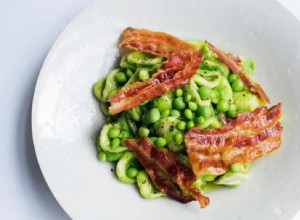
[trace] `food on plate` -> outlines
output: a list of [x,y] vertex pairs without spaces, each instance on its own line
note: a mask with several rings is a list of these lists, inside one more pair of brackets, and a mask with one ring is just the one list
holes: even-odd
[[100,133],[97,144],[100,160],[116,162],[116,175],[120,181],[130,184],[136,183],[142,196],[147,199],[167,196],[183,204],[197,199],[201,207],[206,207],[210,202],[205,193],[223,186],[239,186],[248,175],[249,166],[256,160],[279,148],[281,143],[282,126],[280,122],[282,114],[280,103],[271,107],[265,106],[271,102],[259,84],[251,80],[255,66],[254,61],[248,58],[224,52],[207,41],[183,41],[169,34],[142,29],[127,28],[123,31],[119,46],[127,51],[122,55],[119,67],[109,72],[107,76],[94,84],[94,94],[100,102],[100,107],[106,122]]
[[260,107],[252,112],[238,115],[236,119],[221,127],[216,129],[205,130],[199,126],[190,129],[185,136],[185,142],[190,162],[194,172],[197,176],[206,175],[221,175],[227,172],[232,164],[245,164],[266,155],[280,146],[282,127],[279,121],[281,114],[280,104],[277,104],[269,109],[265,107]]

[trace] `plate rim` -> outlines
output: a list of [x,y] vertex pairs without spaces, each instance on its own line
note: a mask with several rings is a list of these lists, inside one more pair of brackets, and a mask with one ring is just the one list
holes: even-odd
[[[88,11],[98,3],[96,2],[105,2],[101,0],[94,0],[79,13],[73,19],[61,32],[55,41],[52,45],[44,61],[38,76],[34,90],[34,93],[31,108],[31,118],[32,136],[35,154],[42,174],[44,178],[46,183],[55,199],[63,209],[67,215],[71,218],[73,218],[72,213],[69,213],[69,210],[64,207],[64,203],[57,198],[58,197],[52,188],[52,187],[48,182],[48,180],[44,174],[44,170],[41,164],[41,158],[38,156],[37,137],[36,121],[37,103],[37,98],[40,88],[42,79],[46,72],[46,68],[59,45],[62,40],[67,33],[70,28],[72,28],[73,24],[75,23]],[[300,28],[300,20],[292,13],[282,4],[276,0],[277,1],[269,1],[280,6],[285,12],[287,14],[291,17],[296,20]],[[292,217],[296,215],[300,211],[300,207],[297,212],[292,214]]]
[[72,19],[70,23],[63,29],[57,38],[52,45],[48,53],[47,54],[37,78],[34,90],[31,108],[31,122],[32,138],[34,147],[34,151],[42,174],[45,181],[51,193],[57,202],[62,208],[69,218],[73,219],[73,217],[71,213],[69,213],[68,209],[64,207],[65,205],[61,202],[49,183],[44,173],[44,170],[41,164],[41,159],[38,155],[37,138],[37,132],[36,125],[35,120],[36,122],[37,103],[37,99],[39,92],[43,75],[45,75],[46,69],[46,68],[54,53],[65,36],[70,28],[72,28],[72,25],[78,21],[81,17],[95,5],[97,0],[95,0],[88,5]]

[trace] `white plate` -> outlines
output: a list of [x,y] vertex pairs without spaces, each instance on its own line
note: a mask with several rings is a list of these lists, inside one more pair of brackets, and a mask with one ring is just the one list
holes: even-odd
[[[297,20],[278,4],[274,1],[245,0],[211,1],[161,1],[157,0],[147,1],[103,1],[95,2],[73,21],[58,39],[47,57],[38,80],[34,98],[32,123],[34,140],[37,157],[45,178],[56,198],[69,215],[75,219],[211,219],[289,219],[300,209],[300,168],[299,164],[300,152],[299,148],[300,76],[300,26]],[[270,98],[272,103],[283,102],[284,120],[284,133],[282,147],[271,155],[258,161],[251,171],[250,178],[237,188],[220,190],[209,194],[212,203],[205,209],[200,209],[197,203],[181,204],[168,199],[145,200],[141,198],[135,186],[122,183],[116,179],[110,163],[103,163],[97,160],[97,152],[95,146],[96,138],[103,122],[98,103],[92,94],[92,84],[104,76],[114,65],[119,55],[117,44],[121,31],[128,26],[164,31],[184,39],[208,39],[220,48],[253,58],[257,65],[255,80],[262,84]]]

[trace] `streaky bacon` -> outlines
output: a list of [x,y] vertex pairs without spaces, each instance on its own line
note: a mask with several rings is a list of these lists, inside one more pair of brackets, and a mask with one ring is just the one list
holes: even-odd
[[[124,140],[124,142],[129,149],[136,154],[137,158],[146,170],[156,187],[162,192],[166,194],[171,198],[182,203],[186,203],[196,199],[199,203],[202,208],[206,207],[209,203],[209,198],[202,195],[201,191],[195,188],[193,184],[197,179],[193,172],[189,167],[179,160],[177,156],[173,153],[167,150],[168,149],[157,148],[148,138],[142,137],[139,142],[133,139]],[[190,194],[184,193],[176,187],[175,182],[182,189],[190,193]]]
[[119,47],[132,49],[142,51],[161,56],[168,57],[175,51],[183,51],[192,53],[195,51],[195,47],[192,45],[171,35],[161,32],[154,32],[149,30],[143,29],[134,29],[130,27],[123,31]]
[[138,105],[145,100],[151,100],[151,99],[162,95],[170,91],[181,87],[188,82],[190,78],[194,75],[201,61],[202,55],[200,51],[196,51],[191,54],[189,52],[179,51],[174,51],[170,56],[168,60],[164,62],[162,66],[158,70],[151,78],[143,82],[136,82],[129,86],[122,89],[108,100],[112,104],[109,108],[110,113],[113,115],[134,107]]
[[260,107],[252,112],[238,114],[238,117],[222,127],[217,129],[205,130],[200,127],[194,127],[187,132],[184,139],[187,149],[188,156],[194,172],[196,176],[203,175],[220,175],[225,173],[231,164],[236,163],[247,163],[262,157],[275,150],[280,146],[281,140],[282,127],[279,121],[282,115],[281,108],[281,102],[269,109],[265,107]]
[[270,99],[268,97],[265,93],[260,85],[254,82],[252,82],[250,78],[242,68],[240,59],[236,56],[230,53],[226,54],[221,50],[217,48],[213,45],[211,43],[207,42],[209,49],[213,51],[213,52],[217,54],[221,62],[222,62],[230,68],[234,73],[238,74],[240,78],[248,89],[253,92],[257,94],[265,104],[266,104],[270,103]]

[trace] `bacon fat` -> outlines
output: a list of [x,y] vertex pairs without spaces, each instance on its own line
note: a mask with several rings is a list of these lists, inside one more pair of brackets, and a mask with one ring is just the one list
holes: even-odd
[[265,107],[261,107],[250,113],[242,113],[238,115],[237,119],[233,120],[222,127],[217,129],[205,130],[200,127],[195,127],[189,130],[185,137],[185,143],[187,147],[188,156],[194,172],[196,176],[203,175],[220,175],[225,173],[231,164],[236,163],[247,163],[257,159],[275,150],[280,146],[281,140],[282,127],[279,121],[281,117],[281,102],[269,109]]
[[[206,207],[209,203],[209,198],[202,195],[201,191],[196,188],[194,188],[193,184],[197,179],[193,172],[189,167],[179,160],[177,156],[171,152],[166,149],[158,148],[147,138],[142,137],[139,142],[133,139],[129,139],[124,141],[127,147],[136,154],[137,158],[146,170],[156,187],[162,192],[166,194],[171,198],[182,203],[186,203],[196,199],[199,203],[202,208]],[[188,194],[184,193],[176,187],[175,182],[182,189],[190,193]]]

